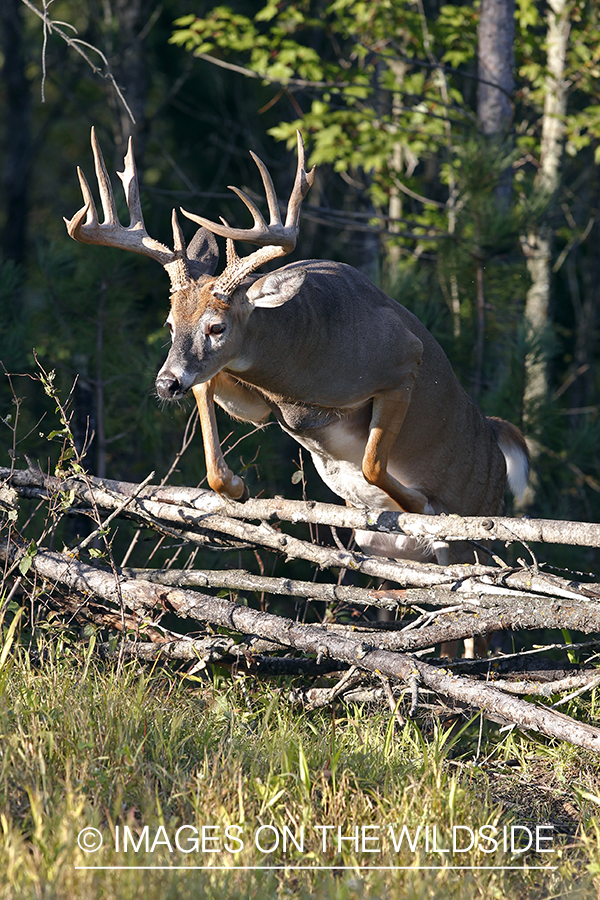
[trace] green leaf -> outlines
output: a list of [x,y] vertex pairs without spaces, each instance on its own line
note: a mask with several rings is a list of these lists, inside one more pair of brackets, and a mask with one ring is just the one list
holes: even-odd
[[16,630],[23,612],[22,607],[15,615],[8,629],[2,648],[0,655],[0,670],[4,667],[13,643]]
[[302,743],[299,741],[298,754],[298,766],[300,779],[307,793],[310,794],[311,786],[311,782],[310,771],[303,747]]
[[194,14],[190,14],[179,18],[175,20],[173,24],[176,26],[185,27],[191,25],[195,21],[196,17]]
[[36,543],[33,540],[29,545],[24,555],[19,562],[18,567],[20,572],[23,576],[27,574],[32,564],[34,558],[38,551]]

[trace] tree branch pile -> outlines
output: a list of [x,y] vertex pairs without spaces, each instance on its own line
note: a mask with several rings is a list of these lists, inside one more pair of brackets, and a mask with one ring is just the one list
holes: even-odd
[[[216,661],[252,674],[342,675],[332,687],[313,687],[290,695],[314,707],[341,697],[385,698],[397,716],[398,699],[408,692],[413,712],[419,701],[419,692],[434,692],[462,708],[479,709],[494,720],[600,751],[600,729],[577,721],[551,707],[522,697],[549,697],[568,692],[562,703],[600,684],[600,676],[594,666],[550,661],[538,653],[521,653],[475,661],[423,660],[423,655],[442,643],[505,630],[562,629],[590,634],[600,631],[600,585],[557,578],[540,570],[528,544],[545,542],[600,546],[600,525],[505,518],[432,517],[285,500],[225,501],[210,491],[108,481],[81,475],[59,479],[32,468],[25,470],[0,470],[0,504],[8,514],[0,548],[9,592],[34,581],[37,598],[71,618],[121,635],[101,645],[103,650],[148,660],[159,658],[191,662],[194,673]],[[129,518],[142,528],[173,537],[185,545],[235,550],[237,558],[240,548],[272,551],[288,560],[302,560],[335,575],[327,583],[254,574],[243,569],[149,569],[117,567],[109,551],[109,565],[86,559],[91,536],[61,553],[26,540],[16,532],[17,511],[25,498],[54,509],[54,516],[89,515],[96,525],[93,535],[106,537],[116,519]],[[335,530],[357,528],[405,534],[437,541],[521,541],[533,563],[508,566],[495,556],[493,565],[443,566],[375,558],[344,548]],[[328,603],[334,610],[323,622],[308,624],[244,605],[242,591]],[[331,527],[334,546],[326,546],[296,536],[298,523]],[[358,573],[387,583],[384,587],[339,584],[342,571]],[[386,611],[392,622],[370,621],[362,615],[374,606]],[[179,632],[164,624],[175,616],[186,621]],[[231,600],[206,592],[229,590]],[[579,647],[591,652],[597,644],[589,640]]]

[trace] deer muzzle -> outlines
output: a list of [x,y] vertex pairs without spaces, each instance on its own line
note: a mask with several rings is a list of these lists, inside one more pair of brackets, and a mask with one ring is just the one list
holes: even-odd
[[177,376],[169,370],[163,369],[157,376],[155,384],[158,395],[161,399],[169,401],[179,399],[185,394],[186,390]]

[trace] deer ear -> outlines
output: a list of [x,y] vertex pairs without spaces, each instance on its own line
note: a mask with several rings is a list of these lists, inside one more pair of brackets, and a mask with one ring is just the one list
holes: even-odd
[[194,279],[204,275],[213,275],[217,267],[219,258],[219,250],[217,242],[213,234],[205,228],[200,227],[188,245],[187,251],[190,273]]
[[274,308],[282,305],[298,293],[306,277],[306,269],[299,267],[292,267],[271,273],[261,278],[250,286],[246,293],[247,299],[252,306],[266,308]]

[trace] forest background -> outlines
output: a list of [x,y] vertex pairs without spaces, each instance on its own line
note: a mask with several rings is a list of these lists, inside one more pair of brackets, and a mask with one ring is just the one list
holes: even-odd
[[[170,210],[181,205],[210,219],[245,225],[247,214],[226,186],[233,183],[260,198],[261,185],[249,148],[267,162],[282,200],[287,197],[295,170],[295,128],[301,128],[318,177],[305,202],[295,258],[330,258],[354,264],[420,317],[442,344],[463,384],[488,415],[500,415],[522,427],[533,448],[535,474],[525,510],[531,515],[586,521],[600,520],[600,380],[597,367],[600,258],[597,251],[600,143],[600,11],[594,2],[486,0],[481,4],[449,5],[430,0],[239,2],[230,7],[176,0],[58,0],[45,6],[32,0],[4,0],[0,12],[2,43],[0,98],[0,246],[1,360],[11,379],[1,378],[0,397],[6,449],[52,470],[62,445],[53,405],[39,382],[34,352],[46,371],[56,370],[56,387],[64,398],[72,388],[72,428],[79,448],[88,440],[86,467],[95,475],[134,481],[167,471],[179,449],[193,405],[160,407],[154,394],[154,378],[167,352],[168,284],[152,262],[128,253],[75,244],[61,221],[82,206],[75,168],[80,164],[94,185],[89,130],[95,124],[112,178],[133,135],[148,233],[170,245]],[[272,425],[243,439],[229,458],[233,469],[244,474],[253,495],[333,499],[291,440]],[[199,435],[171,478],[175,483],[198,484],[206,473]],[[570,551],[563,563],[593,569],[593,551]],[[223,418],[220,427],[231,445],[250,430]],[[21,401],[17,441],[13,448],[15,393]]]

